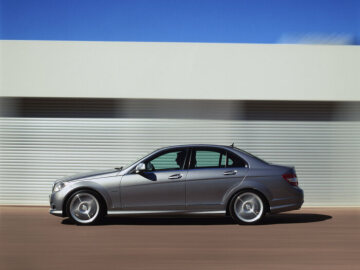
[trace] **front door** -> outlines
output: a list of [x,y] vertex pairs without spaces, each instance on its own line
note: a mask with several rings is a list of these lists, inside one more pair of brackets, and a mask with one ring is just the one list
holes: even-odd
[[187,153],[187,148],[179,148],[177,149],[166,150],[151,157],[144,162],[146,166],[146,171],[138,174],[134,172],[124,176],[121,181],[121,202],[123,210],[181,210],[185,209],[185,182],[188,170],[184,169]]

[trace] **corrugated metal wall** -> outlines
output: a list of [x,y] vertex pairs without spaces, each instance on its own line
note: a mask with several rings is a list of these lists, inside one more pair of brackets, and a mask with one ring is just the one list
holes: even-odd
[[[252,153],[270,162],[286,165],[295,165],[301,186],[305,192],[305,206],[337,206],[360,205],[360,121],[342,118],[333,120],[264,120],[252,118],[224,119],[235,113],[243,112],[227,104],[219,104],[217,108],[214,104],[208,108],[212,115],[220,114],[222,119],[207,119],[183,119],[179,117],[166,118],[172,110],[158,111],[163,117],[113,117],[94,118],[62,117],[0,117],[0,138],[1,142],[0,157],[0,204],[31,204],[46,205],[53,181],[60,177],[77,172],[120,166],[128,163],[159,147],[176,144],[198,143],[229,144],[234,142],[236,146]],[[156,106],[146,111],[154,112]]]

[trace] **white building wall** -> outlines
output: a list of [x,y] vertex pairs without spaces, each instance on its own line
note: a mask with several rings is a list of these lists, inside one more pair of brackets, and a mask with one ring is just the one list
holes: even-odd
[[[249,119],[236,117],[243,112],[231,106],[221,105],[217,100],[353,101],[360,101],[360,47],[350,46],[272,45],[163,43],[30,41],[0,41],[0,97],[55,97],[171,99],[207,99],[216,100],[218,104],[197,110],[196,103],[189,103],[189,112],[184,112],[178,107],[179,112],[172,120],[168,117],[174,110],[171,106],[150,108],[148,117],[127,117],[125,113],[148,110],[146,101],[119,108],[123,116],[110,118],[0,117],[0,204],[37,204],[46,205],[52,182],[62,176],[76,172],[118,166],[141,156],[158,147],[174,144],[195,143],[234,144],[271,162],[296,166],[301,185],[305,191],[305,206],[331,205],[335,206],[360,205],[360,130],[359,121],[345,103],[341,103],[341,117],[330,119],[280,120],[275,117],[271,119]],[[191,115],[191,111],[214,117],[203,119]],[[6,104],[16,114],[16,101],[13,106]],[[61,110],[78,110],[64,106]]]
[[188,99],[288,100],[310,100],[349,101],[360,100],[360,46],[288,45],[224,44],[187,43],[97,42],[29,41],[0,41],[1,64],[0,69],[0,95],[19,97],[72,97],[125,98]]

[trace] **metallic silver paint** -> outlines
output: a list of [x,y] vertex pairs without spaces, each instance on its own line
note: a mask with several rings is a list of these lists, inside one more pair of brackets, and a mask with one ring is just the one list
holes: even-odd
[[57,216],[63,216],[63,211],[61,210],[54,210],[50,209],[49,212],[51,214]]
[[[164,212],[181,213],[219,211],[225,214],[229,202],[234,195],[240,191],[251,190],[262,194],[265,199],[271,213],[299,209],[303,202],[303,192],[299,187],[291,186],[281,176],[285,173],[294,172],[294,168],[269,164],[232,147],[215,145],[200,145],[171,146],[157,150],[148,155],[121,171],[117,170],[110,170],[66,177],[57,181],[69,182],[63,189],[50,195],[50,214],[66,216],[65,205],[66,201],[73,192],[82,189],[88,189],[96,191],[105,201],[108,214],[141,213],[160,213]],[[135,170],[136,166],[162,151],[179,148],[203,148],[201,147],[221,149],[231,152],[246,161],[248,167],[234,168],[204,168],[149,172],[141,172],[137,174]]]

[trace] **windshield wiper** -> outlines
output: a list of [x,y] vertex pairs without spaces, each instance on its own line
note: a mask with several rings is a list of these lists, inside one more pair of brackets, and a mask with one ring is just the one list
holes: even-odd
[[122,171],[123,167],[123,166],[119,167],[115,167],[114,169],[119,170],[117,171]]

